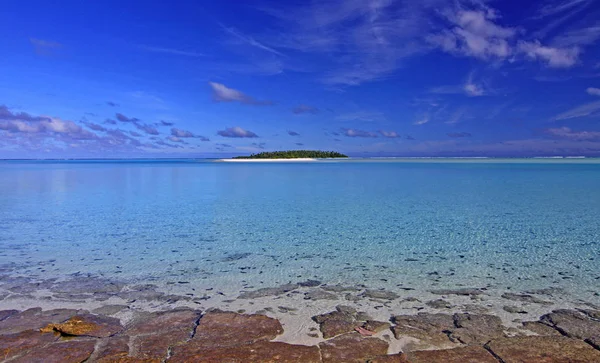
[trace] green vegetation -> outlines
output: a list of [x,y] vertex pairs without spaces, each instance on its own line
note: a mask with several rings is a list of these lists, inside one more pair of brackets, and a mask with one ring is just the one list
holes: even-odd
[[348,156],[337,152],[327,151],[296,150],[289,150],[291,151],[286,151],[264,152],[256,154],[252,154],[249,156],[242,156],[234,157],[234,159],[285,159],[308,158],[347,158]]

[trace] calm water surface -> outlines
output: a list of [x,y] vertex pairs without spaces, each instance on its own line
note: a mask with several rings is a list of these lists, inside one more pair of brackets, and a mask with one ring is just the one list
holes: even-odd
[[462,286],[520,290],[561,286],[572,299],[599,302],[600,265],[600,164],[593,162],[449,162],[431,161],[374,161],[291,163],[223,163],[203,161],[171,162],[0,162],[0,264],[14,275],[24,275],[40,278],[66,278],[72,274],[85,273],[137,283],[151,283],[184,291],[213,287],[232,294],[245,286],[264,287],[316,278],[324,283],[362,284],[393,289],[399,286],[421,289]]

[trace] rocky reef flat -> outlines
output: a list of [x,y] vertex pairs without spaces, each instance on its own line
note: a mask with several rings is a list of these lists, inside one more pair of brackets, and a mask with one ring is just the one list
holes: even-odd
[[425,291],[399,287],[393,290],[363,286],[328,285],[317,280],[308,280],[271,287],[245,289],[234,294],[211,288],[186,294],[178,294],[151,284],[130,284],[97,276],[73,276],[64,280],[51,279],[43,280],[11,276],[5,274],[0,285],[0,357],[7,362],[366,362],[600,362],[600,307],[597,302],[574,299],[560,288],[546,288],[528,291],[502,291],[488,287],[443,288]]
[[[4,362],[269,362],[409,362],[416,363],[491,362],[576,362],[587,363],[600,362],[600,310],[558,310],[542,316],[536,321],[523,322],[519,329],[511,329],[504,326],[499,318],[493,315],[465,313],[460,314],[426,313],[393,316],[387,321],[377,321],[351,307],[340,305],[334,311],[311,317],[320,327],[313,333],[324,337],[320,343],[312,345],[291,344],[276,340],[285,331],[280,321],[263,314],[244,314],[213,309],[204,311],[182,308],[156,312],[135,312],[127,319],[118,319],[127,306],[105,306],[100,314],[83,310],[65,309],[43,310],[39,308],[0,311],[0,355]],[[401,351],[392,351],[399,341],[405,342]]]

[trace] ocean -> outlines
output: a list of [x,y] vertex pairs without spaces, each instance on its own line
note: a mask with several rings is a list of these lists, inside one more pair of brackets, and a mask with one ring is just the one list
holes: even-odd
[[14,301],[27,306],[49,301],[80,301],[94,297],[92,287],[56,294],[60,283],[84,278],[116,281],[124,286],[150,285],[167,296],[182,296],[205,307],[235,301],[242,293],[299,283],[303,286],[353,286],[363,289],[380,289],[423,299],[435,289],[477,288],[496,298],[508,291],[523,293],[547,292],[546,299],[558,306],[600,302],[600,163],[595,159],[362,159],[354,160],[283,163],[224,163],[213,160],[61,161],[0,161],[0,299],[6,308]]

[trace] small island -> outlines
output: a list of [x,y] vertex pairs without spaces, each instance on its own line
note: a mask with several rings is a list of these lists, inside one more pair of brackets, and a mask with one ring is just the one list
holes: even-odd
[[238,156],[232,159],[300,159],[312,159],[335,158],[348,158],[348,156],[337,152],[329,151],[298,150],[288,150],[290,151],[285,151],[263,152],[255,154],[251,154],[250,156]]

